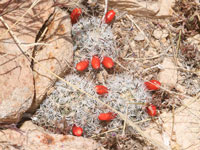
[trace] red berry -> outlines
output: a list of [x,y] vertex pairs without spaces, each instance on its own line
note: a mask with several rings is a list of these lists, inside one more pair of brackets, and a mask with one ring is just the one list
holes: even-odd
[[157,112],[156,110],[156,106],[151,104],[151,105],[146,108],[147,112],[149,116],[156,116]]
[[81,8],[77,8],[73,9],[73,10],[70,16],[72,24],[75,24],[78,20],[78,19],[82,12]]
[[82,60],[84,61],[80,61],[80,62],[76,64],[76,70],[81,71],[82,71],[86,70],[89,65],[89,61],[87,60]]
[[100,95],[104,95],[104,94],[108,93],[108,91],[107,87],[106,87],[102,85],[96,85],[96,93]]
[[82,128],[77,126],[74,124],[72,128],[72,131],[73,135],[77,136],[81,136],[83,133],[83,129]]
[[144,83],[147,89],[150,90],[156,90],[160,89],[161,83],[159,81],[155,80],[149,80],[151,81],[147,82]]
[[93,56],[92,59],[91,64],[93,68],[97,70],[98,69],[100,68],[100,60],[98,56]]
[[114,10],[111,10],[107,12],[105,16],[105,23],[109,24],[110,23],[111,23],[115,16],[115,14]]
[[117,117],[115,116],[118,115],[111,112],[107,112],[109,113],[103,113],[99,114],[98,119],[102,121],[109,121]]
[[112,58],[108,57],[104,57],[103,61],[102,62],[103,66],[108,69],[110,69],[114,66],[114,62],[113,62]]

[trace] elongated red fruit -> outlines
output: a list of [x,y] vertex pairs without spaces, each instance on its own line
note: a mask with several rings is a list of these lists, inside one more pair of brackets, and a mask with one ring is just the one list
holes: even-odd
[[101,95],[105,95],[104,94],[108,93],[108,91],[107,87],[106,87],[102,85],[96,85],[96,90],[97,94]]
[[93,68],[97,70],[98,69],[100,68],[100,60],[98,56],[93,56],[92,59],[91,64]]
[[113,62],[112,58],[108,57],[104,57],[102,63],[105,68],[110,69],[114,66],[114,62]]
[[98,119],[101,121],[109,121],[115,118],[116,118],[117,114],[111,113],[113,112],[109,112],[107,113],[103,113],[99,114]]
[[149,80],[151,81],[147,82],[144,83],[147,89],[150,90],[156,90],[160,89],[161,83],[159,81],[155,80]]
[[107,12],[105,16],[105,23],[107,24],[111,23],[115,16],[115,14],[114,10],[111,10]]
[[156,116],[157,112],[156,110],[156,106],[151,104],[150,106],[146,107],[146,108],[148,115],[154,117],[152,116]]
[[80,61],[80,62],[76,64],[76,70],[81,71],[83,71],[87,69],[89,65],[89,61],[87,60],[82,60],[84,61]]
[[74,8],[76,9],[72,9],[74,10],[72,11],[70,16],[72,24],[74,24],[78,21],[79,17],[80,16],[82,12],[81,8]]
[[72,131],[73,135],[78,136],[82,136],[83,132],[83,129],[82,128],[77,126],[74,124],[72,128]]

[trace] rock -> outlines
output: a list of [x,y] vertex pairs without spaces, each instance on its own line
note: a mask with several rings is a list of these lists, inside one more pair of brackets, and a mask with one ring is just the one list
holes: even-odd
[[175,0],[161,0],[157,2],[161,3],[159,4],[160,8],[158,13],[155,15],[160,18],[172,16],[174,12],[172,8],[174,6],[175,2]]
[[167,30],[163,30],[157,29],[155,31],[154,29],[153,35],[156,39],[160,40],[161,39],[165,39],[168,35],[168,31]]
[[[24,55],[19,56],[15,58],[17,55],[10,53],[10,55],[5,56],[0,59],[0,64],[4,64],[0,66],[0,92],[1,90],[0,99],[0,123],[15,123],[19,121],[22,115],[31,105],[34,93],[33,78],[32,71],[30,67],[30,63]],[[13,50],[14,54],[17,49],[17,47],[13,45]],[[6,48],[4,52],[6,53]],[[2,50],[1,48],[1,52],[3,52]]]
[[22,149],[29,150],[95,150],[104,150],[104,148],[93,140],[92,139],[88,139],[81,137],[76,137],[71,135],[67,135],[55,134],[45,132],[42,128],[37,127],[36,125],[32,124],[32,122],[28,121],[29,122],[25,122],[23,126],[21,127],[20,131],[12,130],[11,129],[3,130],[0,133],[0,141],[4,141],[0,143],[0,150],[5,150],[6,148],[14,150]]
[[165,86],[169,88],[170,89],[174,88],[176,84],[178,79],[177,78],[178,74],[177,76],[178,71],[177,73],[177,68],[175,64],[173,62],[171,58],[164,58],[164,59],[161,65],[162,65],[163,69],[159,72],[158,76],[158,80],[161,82],[162,86]]
[[[53,11],[54,9],[52,0],[40,0],[40,2],[39,3],[35,3],[35,6],[31,9],[29,9],[32,5],[35,0],[23,1],[14,1],[7,6],[6,4],[10,1],[8,0],[4,0],[1,4],[2,6],[6,6],[4,10],[2,10],[6,13],[2,16],[7,24],[11,27],[14,34],[15,34],[22,44],[21,44],[25,52],[29,49],[30,54],[32,52],[32,48],[31,47],[26,45],[27,44],[32,44],[35,42],[35,38],[41,27],[45,21]],[[3,42],[7,49],[7,51],[13,51],[12,45],[9,44],[15,44],[7,30],[2,24],[0,21],[0,41]],[[17,49],[15,54],[20,54],[21,52]]]
[[[162,0],[150,1],[132,0],[109,0],[109,7],[111,7],[114,9],[116,9],[128,12],[128,14],[135,15],[135,16],[139,16],[148,17],[146,16],[160,18],[168,17],[173,15],[173,10],[172,8],[175,2],[175,0]],[[97,2],[101,2],[99,3],[104,4],[104,0],[100,0]]]
[[30,109],[29,108],[29,112],[34,112],[43,100],[47,92],[53,85],[57,79],[57,77],[48,71],[47,70],[47,69],[56,74],[60,76],[66,71],[69,70],[71,63],[72,65],[73,57],[73,46],[71,38],[71,21],[69,15],[64,11],[58,8],[50,19],[52,19],[49,24],[48,27],[47,33],[45,34],[45,38],[42,40],[49,44],[50,45],[41,46],[37,46],[36,48],[37,54],[36,52],[35,58],[39,63],[34,62],[34,75],[35,83],[36,97]]
[[145,40],[145,38],[143,34],[144,33],[139,32],[134,38],[135,41],[141,41]]
[[[2,22],[0,22],[0,52],[1,56],[0,63],[0,92],[1,90],[0,99],[0,124],[17,123],[20,119],[23,113],[28,110],[31,105],[34,95],[33,75],[32,70],[30,67],[30,63],[31,59],[24,56],[10,35],[6,28]],[[38,2],[32,9],[29,9],[35,0],[25,1],[14,1],[8,5],[9,0],[5,0],[0,2],[1,6],[5,6],[3,12],[3,18],[5,23],[10,27],[14,34],[19,40],[24,51],[28,52],[30,55],[32,52],[32,48],[28,46],[25,46],[25,44],[31,44],[35,42],[35,38],[37,33],[44,22],[48,17],[50,12],[53,11],[52,5],[53,5],[52,1],[41,0],[39,4]],[[23,14],[28,13],[25,15]],[[1,13],[1,7],[0,10]]]
[[156,39],[160,39],[162,36],[162,31],[157,29],[158,30],[154,30],[153,35]]

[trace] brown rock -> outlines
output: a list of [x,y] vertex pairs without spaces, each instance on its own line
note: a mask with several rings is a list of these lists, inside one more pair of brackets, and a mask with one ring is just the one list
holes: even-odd
[[32,150],[103,150],[105,149],[100,146],[102,145],[97,144],[94,140],[81,137],[77,137],[69,135],[63,135],[47,133],[40,128],[35,125],[32,124],[32,122],[28,121],[21,127],[21,131],[17,131],[8,129],[6,130],[2,130],[2,132],[0,132],[0,141],[4,141],[5,142],[0,142],[0,150],[5,150],[5,148],[10,148],[8,149],[16,150],[20,147],[21,149]]
[[[112,8],[124,11],[126,11],[130,14],[138,16],[148,16],[161,18],[166,17],[172,16],[173,12],[172,7],[174,4],[175,0],[162,0],[150,1],[132,0],[109,0],[109,7],[113,7]],[[97,2],[104,4],[104,0],[101,0]]]
[[[30,59],[27,59],[21,52],[7,30],[7,29],[1,21],[0,23],[0,58],[0,92],[1,90],[0,99],[0,123],[15,123],[19,121],[22,115],[31,105],[34,93],[33,79],[33,75],[30,66]],[[36,35],[43,23],[48,18],[49,12],[53,11],[52,5],[52,1],[41,0],[39,4],[38,2],[33,8],[29,9],[35,0],[23,1],[14,1],[10,2],[9,0],[4,0],[0,2],[0,12],[6,24],[10,27],[14,34],[19,40],[24,51],[31,53],[32,49],[25,44],[30,44],[34,43]]]
[[19,56],[16,58],[14,58],[18,55],[11,54],[1,58],[0,61],[1,66],[0,67],[0,92],[1,90],[0,99],[0,123],[11,123],[18,122],[21,116],[31,105],[34,93],[33,78],[32,71],[30,67],[30,63],[24,55]]
[[[20,41],[24,51],[30,50],[28,51],[32,51],[30,47],[26,45],[28,44],[32,44],[35,42],[35,38],[41,27],[45,21],[53,11],[55,9],[52,7],[53,3],[52,0],[40,0],[39,3],[35,3],[35,5],[32,3],[36,1],[35,0],[23,1],[13,1],[9,4],[10,0],[5,0],[1,2],[0,1],[0,5],[5,7],[1,7],[3,8],[6,7],[2,11],[0,7],[0,14],[1,12],[5,15],[2,16],[13,32],[17,37]],[[0,23],[0,33],[1,31],[0,37],[0,41],[4,43],[4,47],[6,47],[6,52],[9,51],[13,52],[13,48],[11,44],[15,44],[6,28],[5,28],[1,22]],[[16,50],[15,53],[19,54],[22,53],[18,50]],[[30,8],[33,4],[33,6],[31,10]]]
[[170,89],[174,88],[177,82],[178,78],[178,73],[176,65],[174,63],[171,58],[164,58],[162,65],[163,69],[159,72],[158,76],[158,80],[160,81],[162,85]]
[[[57,79],[57,77],[51,73],[52,72],[56,74],[60,76],[61,75],[67,70],[68,70],[73,60],[73,46],[71,38],[71,21],[69,16],[66,12],[61,10],[62,9],[56,9],[55,13],[54,13],[50,19],[50,23],[47,26],[47,31],[43,40],[44,41],[50,45],[40,46],[36,47],[36,51],[35,59],[40,63],[35,63],[34,65],[34,69],[35,73],[34,74],[35,82],[36,98],[33,103],[29,111],[31,112],[35,110],[40,104],[44,98],[46,92],[50,89]],[[50,72],[48,70],[52,71]]]

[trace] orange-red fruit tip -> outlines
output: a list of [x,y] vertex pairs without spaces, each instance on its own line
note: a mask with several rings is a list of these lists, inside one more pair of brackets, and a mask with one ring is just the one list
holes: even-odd
[[95,89],[96,87],[96,93],[100,95],[104,95],[104,94],[108,93],[108,91],[107,87],[106,87],[102,85],[96,85]]
[[72,128],[72,131],[73,135],[78,136],[82,136],[83,132],[83,129],[82,128],[77,126],[74,124]]
[[112,22],[115,16],[115,14],[114,10],[111,10],[107,12],[105,16],[105,23],[108,24]]
[[103,113],[99,114],[98,119],[101,121],[109,121],[115,118],[116,118],[117,114],[110,112],[106,113]]
[[84,61],[80,61],[80,62],[76,64],[76,70],[81,71],[83,71],[87,69],[89,65],[89,61],[87,60],[82,60]]
[[113,62],[112,58],[108,57],[104,57],[102,63],[105,68],[110,69],[114,66],[114,62]]
[[81,8],[74,8],[76,9],[72,9],[74,10],[72,11],[70,16],[72,24],[74,24],[78,21],[79,17],[80,16],[82,12]]
[[150,106],[146,107],[146,108],[148,115],[154,117],[152,116],[156,116],[157,112],[156,106],[151,104]]
[[91,66],[92,64],[93,69],[97,69],[96,70],[100,68],[100,61],[99,57],[95,55],[95,56],[92,57]]
[[147,82],[144,83],[147,89],[150,90],[159,90],[160,89],[161,83],[159,81],[155,80],[149,80],[151,81]]

